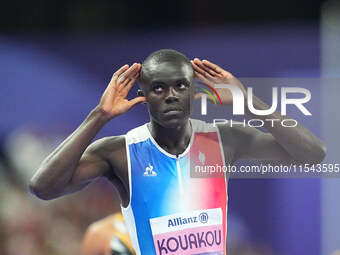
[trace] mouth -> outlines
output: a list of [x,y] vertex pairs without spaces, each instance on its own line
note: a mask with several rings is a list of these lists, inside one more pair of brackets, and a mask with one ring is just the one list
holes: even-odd
[[178,114],[182,112],[182,109],[181,109],[177,107],[171,107],[167,108],[164,112],[165,114],[170,115]]

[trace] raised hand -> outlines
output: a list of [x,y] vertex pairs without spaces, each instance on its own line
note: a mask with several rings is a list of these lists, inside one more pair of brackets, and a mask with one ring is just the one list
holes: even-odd
[[112,78],[101,98],[99,105],[97,106],[101,112],[105,114],[109,119],[113,118],[128,111],[132,107],[136,104],[141,103],[146,101],[145,97],[137,97],[129,101],[126,97],[129,91],[137,79],[139,75],[141,64],[135,62],[129,69],[129,65],[122,66],[119,70],[114,73]]
[[[211,88],[214,88],[219,95],[223,104],[226,105],[232,105],[232,95],[229,89],[221,88],[215,88],[215,84],[231,84],[236,86],[241,89],[243,93],[246,93],[244,88],[242,84],[232,74],[213,63],[207,60],[201,60],[197,58],[191,61],[195,72],[195,77],[201,80],[203,83]],[[214,92],[214,97],[217,101],[218,97]],[[212,101],[210,97],[207,98]]]

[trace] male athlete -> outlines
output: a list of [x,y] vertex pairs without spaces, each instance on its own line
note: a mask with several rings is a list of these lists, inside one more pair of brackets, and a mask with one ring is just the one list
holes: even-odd
[[[251,127],[220,125],[215,127],[202,121],[190,119],[195,95],[194,76],[211,85],[218,83],[233,84],[247,94],[242,84],[229,73],[220,67],[206,60],[195,59],[191,62],[182,54],[173,50],[160,50],[151,54],[142,64],[124,65],[113,76],[99,103],[83,122],[51,155],[47,157],[31,180],[30,187],[31,192],[41,199],[53,199],[82,189],[94,181],[100,176],[106,176],[113,184],[119,193],[125,222],[134,248],[137,254],[225,254],[227,205],[227,197],[226,178],[190,178],[190,164],[210,165],[214,164],[225,165],[233,164],[243,157],[260,162],[276,164],[318,163],[322,161],[326,152],[325,145],[308,130],[299,124],[295,127],[287,128],[265,124],[268,134]],[[105,124],[127,111],[136,104],[146,102],[151,122],[132,130],[123,136],[103,138],[91,144],[92,140]],[[125,98],[138,77],[141,84],[141,91],[139,96],[129,101]],[[223,104],[232,104],[231,94],[224,90],[219,91]],[[254,108],[261,110],[270,108],[264,103],[253,95]],[[256,116],[257,119],[286,119],[278,112],[265,116]],[[248,115],[253,116],[245,105]]]

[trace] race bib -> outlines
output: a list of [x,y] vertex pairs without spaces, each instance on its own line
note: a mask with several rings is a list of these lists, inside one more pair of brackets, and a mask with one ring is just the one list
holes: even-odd
[[221,208],[214,208],[216,209],[211,209],[188,212],[150,219],[150,223],[156,252],[157,255],[161,255],[176,254],[180,255],[199,254],[216,254],[223,255],[224,244],[223,231],[223,222],[222,220],[223,216]]

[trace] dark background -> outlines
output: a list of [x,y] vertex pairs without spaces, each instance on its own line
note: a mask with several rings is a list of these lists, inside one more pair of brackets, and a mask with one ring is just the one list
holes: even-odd
[[91,1],[87,0],[65,0],[55,1],[33,0],[27,1],[9,0],[0,2],[0,27],[3,31],[14,32],[41,32],[45,31],[62,32],[68,32],[81,31],[86,33],[100,30],[121,29],[127,29],[139,27],[154,28],[167,26],[174,27],[189,27],[194,25],[201,26],[257,23],[264,24],[276,22],[318,22],[322,1],[310,0],[280,0],[276,1],[262,0],[253,1],[249,0],[230,0],[226,1],[220,0],[201,0],[145,1],[117,0],[114,1],[106,0]]

